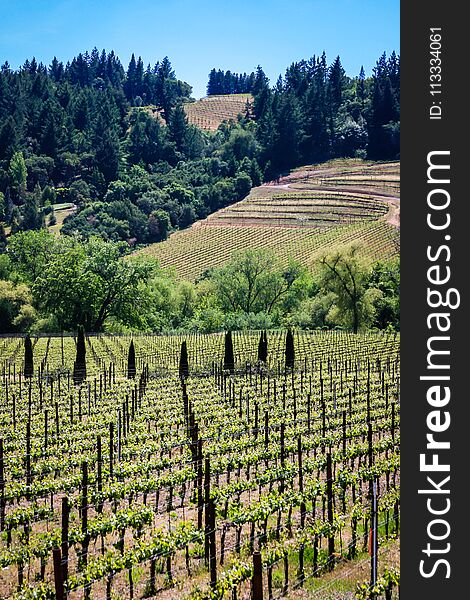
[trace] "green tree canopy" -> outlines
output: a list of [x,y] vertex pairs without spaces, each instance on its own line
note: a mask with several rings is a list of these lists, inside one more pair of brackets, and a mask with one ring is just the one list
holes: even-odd
[[323,290],[334,294],[334,302],[329,314],[331,320],[352,329],[356,334],[361,327],[370,323],[374,314],[374,308],[373,303],[380,294],[379,290],[367,288],[368,270],[360,261],[357,256],[357,246],[352,246],[328,256],[323,256],[321,260],[320,285]]
[[136,325],[139,321],[141,312],[144,308],[139,285],[150,275],[151,267],[147,262],[123,258],[127,245],[121,242],[116,243],[105,242],[99,238],[91,238],[88,242],[81,244],[74,239],[59,239],[60,251],[54,254],[34,283],[33,291],[41,307],[55,314],[61,327],[65,330],[73,329],[79,324],[83,325],[87,331],[97,332],[102,331],[107,320],[112,317],[128,325]]
[[282,302],[287,300],[289,296],[299,297],[301,293],[301,288],[299,284],[303,271],[298,263],[292,262],[284,269],[280,266],[271,252],[264,250],[247,250],[247,251],[235,253],[229,263],[222,267],[213,271],[210,278],[214,284],[216,296],[223,310],[230,312],[256,313],[260,312],[271,313]]

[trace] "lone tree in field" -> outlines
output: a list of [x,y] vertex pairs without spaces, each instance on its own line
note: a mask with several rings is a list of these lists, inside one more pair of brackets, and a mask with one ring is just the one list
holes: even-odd
[[361,326],[369,324],[374,314],[374,302],[382,293],[376,289],[367,287],[368,277],[368,270],[359,260],[357,256],[357,247],[353,246],[348,249],[320,258],[321,270],[319,282],[322,288],[334,294],[334,303],[329,312],[330,319],[349,328],[356,334]]
[[186,379],[189,375],[189,363],[188,359],[187,344],[184,340],[181,345],[180,359],[179,364],[179,375],[181,379]]
[[84,330],[83,326],[79,326],[77,334],[76,357],[74,364],[73,380],[76,385],[80,385],[86,377],[86,351]]
[[127,374],[128,379],[132,379],[135,378],[136,374],[136,361],[135,350],[133,340],[131,340],[128,353],[128,376]]
[[258,361],[261,362],[266,363],[267,361],[268,350],[267,335],[266,331],[262,331],[260,335],[260,337],[258,347]]
[[295,360],[294,339],[291,329],[289,329],[286,334],[285,360],[285,364],[286,368],[294,369]]
[[24,341],[24,377],[32,377],[34,372],[32,343],[29,335],[27,335]]
[[232,336],[231,331],[227,331],[225,335],[224,350],[224,369],[229,371],[230,373],[234,373],[234,356]]

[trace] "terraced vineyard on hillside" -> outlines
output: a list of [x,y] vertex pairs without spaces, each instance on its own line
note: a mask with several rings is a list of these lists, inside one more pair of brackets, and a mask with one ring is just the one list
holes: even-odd
[[236,121],[239,114],[245,114],[247,110],[247,102],[250,106],[253,99],[251,94],[233,94],[231,95],[215,95],[206,97],[192,103],[187,103],[184,106],[189,123],[209,131],[216,131],[220,124],[224,121]]
[[[262,586],[265,598],[300,597],[310,589],[324,589],[323,576],[339,578],[344,589],[343,568],[354,575],[348,593],[350,598],[357,581],[363,581],[371,522],[371,490],[376,489],[378,501],[379,582],[396,598],[398,576],[388,550],[398,546],[400,473],[399,466],[399,335],[383,333],[293,332],[293,366],[286,364],[286,332],[267,332],[267,361],[257,362],[260,331],[233,333],[234,364],[224,369],[224,334],[174,336],[134,335],[136,375],[128,373],[129,336],[94,335],[86,337],[86,378],[75,384],[72,373],[76,350],[73,336],[33,338],[34,371],[31,377],[24,374],[24,345],[22,337],[0,337],[0,597],[20,600],[58,598],[101,600],[121,599],[204,600],[249,598],[252,585]],[[181,380],[178,370],[182,340],[188,341],[189,374]]]
[[264,248],[272,250],[283,264],[287,264],[289,258],[299,260],[302,264],[314,267],[322,254],[352,243],[360,242],[359,256],[370,264],[379,260],[386,260],[397,255],[398,232],[394,227],[382,221],[375,221],[328,229],[302,228],[277,228],[266,226],[243,226],[231,227],[214,225],[195,227],[172,235],[168,242],[150,246],[140,252],[157,258],[162,266],[174,268],[181,278],[195,280],[207,269],[220,266],[229,261],[233,252],[248,249]]
[[290,257],[314,268],[321,254],[355,242],[359,247],[359,255],[368,263],[392,258],[399,252],[399,163],[368,163],[356,160],[340,160],[316,166],[303,167],[276,181],[253,189],[248,197],[240,202],[220,210],[186,230],[172,234],[166,242],[150,246],[141,252],[157,258],[163,267],[174,267],[180,277],[194,280],[210,267],[220,266],[229,260],[234,251],[252,248],[270,248],[284,264]]

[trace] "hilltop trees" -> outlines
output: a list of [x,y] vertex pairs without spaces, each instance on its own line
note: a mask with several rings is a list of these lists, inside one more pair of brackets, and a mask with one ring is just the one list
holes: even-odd
[[[13,71],[5,65],[0,72],[0,193],[12,200],[13,206],[1,216],[1,220],[17,229],[28,230],[42,227],[41,213],[45,200],[43,193],[45,188],[52,189],[59,202],[70,201],[78,205],[77,214],[105,196],[110,183],[125,175],[128,165],[141,163],[146,168],[160,161],[173,165],[181,158],[169,135],[162,135],[159,120],[142,111],[135,126],[128,127],[133,115],[130,108],[150,104],[168,121],[176,106],[190,97],[191,87],[177,78],[168,58],[145,70],[141,58],[132,57],[126,73],[114,52],[100,54],[96,48],[90,53],[80,54],[65,66],[54,57],[49,69],[33,60],[25,62],[21,70]],[[111,237],[125,239],[125,233],[105,216],[99,215]],[[199,139],[189,143],[189,135],[185,143],[192,153],[201,144]],[[91,214],[88,223],[96,222],[96,214]]]
[[369,132],[370,137],[369,152],[371,157],[383,159],[395,158],[399,151],[399,61],[394,52],[387,61],[385,52],[378,61],[373,73],[373,91]]
[[[178,79],[168,57],[147,67],[140,56],[133,54],[126,70],[115,53],[95,50],[79,54],[65,65],[55,58],[49,67],[30,59],[16,72],[6,65],[0,70],[0,192],[3,196],[0,221],[14,232],[44,228],[44,210],[49,204],[71,202],[77,208],[62,225],[61,233],[125,241],[132,245],[155,242],[166,237],[157,232],[155,215],[165,211],[170,221],[170,230],[186,226],[220,208],[243,198],[250,188],[293,167],[338,156],[357,156],[378,159],[396,158],[399,151],[399,56],[381,56],[371,77],[366,77],[363,68],[356,79],[346,76],[339,56],[329,66],[325,54],[291,64],[272,88],[261,66],[249,75],[213,69],[209,76],[208,94],[251,92],[253,101],[235,123],[223,123],[217,132],[206,133],[187,122],[184,103],[190,101],[191,85]],[[190,199],[170,194],[175,183],[188,190]]]
[[229,71],[217,70],[215,68],[210,71],[207,87],[207,95],[235,94],[246,93],[250,93],[253,91],[255,80],[255,73],[253,72],[247,75],[246,73],[240,74]]
[[[269,81],[260,66],[257,70],[250,90],[254,97],[253,113],[257,126],[256,130],[258,139],[262,147],[262,160],[268,177],[274,177],[277,173],[303,163],[316,162],[339,156],[367,156],[374,159],[395,159],[399,153],[399,80],[400,66],[399,59],[393,51],[388,60],[385,54],[380,57],[371,77],[367,79],[363,67],[358,77],[353,79],[346,76],[339,55],[329,67],[325,54],[291,64],[286,70],[284,78],[280,77],[273,88],[269,88]],[[220,74],[214,69],[210,73],[208,90],[221,89],[219,84]]]

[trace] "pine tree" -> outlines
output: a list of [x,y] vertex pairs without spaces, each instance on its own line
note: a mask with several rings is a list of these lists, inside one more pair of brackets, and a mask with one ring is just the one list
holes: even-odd
[[207,94],[208,96],[216,94],[216,80],[217,76],[216,69],[214,68],[210,71],[209,76],[209,78],[207,86]]
[[73,380],[76,385],[80,385],[86,377],[86,350],[84,330],[83,326],[79,326],[77,334],[76,355],[76,359],[74,365]]
[[32,343],[29,335],[26,335],[24,342],[24,377],[32,377],[34,372]]
[[364,68],[362,65],[361,68],[358,79],[358,82],[356,90],[356,94],[361,103],[361,107],[363,111],[364,108],[365,98],[366,97],[365,88],[365,77],[366,79]]
[[136,361],[135,350],[133,340],[131,340],[128,353],[128,376],[127,374],[128,379],[132,379],[135,378],[136,374]]
[[124,85],[124,89],[127,99],[131,100],[135,97],[136,93],[136,73],[137,67],[134,52],[131,57],[130,64],[129,62],[127,73],[127,77],[126,81]]
[[188,132],[188,120],[184,109],[182,105],[178,104],[171,112],[170,118],[168,126],[171,139],[175,144],[177,151],[184,154]]
[[330,111],[333,116],[336,114],[341,104],[343,97],[343,91],[345,84],[345,73],[340,61],[340,57],[338,55],[329,70],[328,81],[329,105]]
[[14,154],[18,143],[17,137],[18,137],[16,124],[12,116],[10,114],[0,127],[0,159],[5,160],[10,160]]
[[184,340],[181,345],[180,359],[179,364],[179,375],[181,379],[186,379],[189,375],[189,363],[188,359],[187,344]]
[[285,359],[285,363],[286,369],[288,368],[293,369],[295,364],[295,359],[294,340],[293,335],[290,329],[287,332],[286,336]]
[[44,215],[40,207],[41,197],[41,190],[38,184],[33,193],[27,195],[23,211],[23,217],[20,226],[21,230],[25,231],[30,230],[38,230],[42,228],[44,224]]
[[230,373],[234,373],[234,356],[232,336],[231,331],[227,331],[225,335],[224,346],[225,346],[224,351],[224,369],[229,371]]

